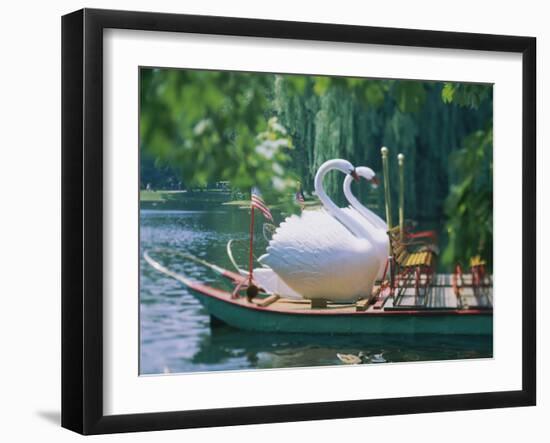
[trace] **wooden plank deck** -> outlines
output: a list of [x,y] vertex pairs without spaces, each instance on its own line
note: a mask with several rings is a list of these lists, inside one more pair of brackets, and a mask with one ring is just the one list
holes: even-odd
[[481,288],[476,295],[472,287],[461,287],[459,291],[461,303],[461,307],[465,309],[470,308],[481,308],[485,309],[493,307],[493,300],[492,287]]
[[459,294],[458,298],[452,285],[452,274],[436,274],[434,277],[434,282],[425,296],[420,296],[415,300],[415,292],[414,288],[408,288],[404,290],[401,296],[398,300],[398,307],[423,307],[429,309],[467,309],[472,308],[489,309],[493,307],[493,291],[492,286],[483,287],[478,289],[476,294],[471,285],[471,275],[465,274],[462,280],[463,285],[459,289]]
[[435,274],[433,277],[433,286],[452,286],[452,274]]
[[452,288],[447,286],[434,286],[429,293],[428,296],[426,305],[431,308],[453,308],[455,309],[459,307],[457,298]]
[[[491,309],[493,305],[492,287],[481,288],[476,295],[472,287],[461,286],[458,298],[452,286],[452,279],[450,274],[435,274],[434,279],[434,285],[429,287],[427,293],[416,298],[414,288],[401,288],[399,297],[395,300],[385,294],[373,303],[367,305],[365,300],[361,300],[355,304],[327,302],[326,307],[312,309],[310,300],[294,300],[272,297],[268,303],[259,298],[254,301],[257,306],[268,307],[269,310],[286,312],[311,311],[318,311],[340,313],[363,312],[376,312],[396,310],[436,310],[477,309]],[[471,281],[470,276],[465,276],[464,283]],[[242,299],[243,304],[248,303]]]

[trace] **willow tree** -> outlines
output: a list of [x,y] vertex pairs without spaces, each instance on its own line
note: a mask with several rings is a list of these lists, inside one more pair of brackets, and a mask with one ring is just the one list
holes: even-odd
[[[452,220],[459,220],[449,195],[456,193],[454,185],[463,180],[464,172],[475,170],[457,159],[466,138],[472,133],[490,125],[492,117],[491,87],[487,85],[446,84],[439,82],[430,82],[313,77],[281,76],[275,81],[274,104],[280,120],[288,129],[296,148],[291,154],[295,168],[307,190],[312,190],[312,180],[318,166],[328,158],[344,157],[356,165],[366,165],[381,172],[380,147],[386,145],[391,151],[390,183],[395,184],[392,188],[392,200],[396,202],[397,182],[397,152],[405,155],[406,216],[430,227],[437,227],[453,237],[444,254],[445,265],[464,260],[465,255],[477,249],[478,238],[488,238],[485,225],[478,223],[477,228],[456,236],[450,224]],[[334,199],[343,203],[340,174],[335,174],[326,178],[325,188]],[[383,197],[381,192],[371,194],[364,187],[358,190],[362,200],[374,204],[374,209],[383,215]],[[492,180],[489,170],[484,169],[476,171],[488,182]],[[457,241],[472,245],[472,250],[464,250],[456,246]],[[472,211],[479,206],[480,201],[471,201]],[[492,152],[492,146],[485,145],[483,151]]]

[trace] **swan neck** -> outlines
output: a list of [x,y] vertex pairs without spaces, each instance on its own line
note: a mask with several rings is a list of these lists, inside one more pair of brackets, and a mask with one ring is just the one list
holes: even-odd
[[378,225],[372,213],[372,211],[365,206],[356,198],[351,189],[352,179],[347,177],[344,183],[344,194],[349,204],[363,216],[366,218],[369,224],[370,224],[377,229]]
[[329,214],[336,218],[339,221],[357,237],[367,237],[371,239],[370,233],[365,229],[354,219],[339,208],[328,196],[324,190],[323,184],[324,178],[329,171],[336,168],[330,164],[325,164],[320,167],[315,177],[314,184],[315,191],[318,197]]
[[335,212],[339,210],[338,206],[330,199],[324,190],[323,183],[324,179],[326,175],[330,170],[335,169],[331,164],[325,164],[320,167],[315,176],[314,185],[315,191],[318,197],[322,203],[324,208],[330,213],[335,216]]

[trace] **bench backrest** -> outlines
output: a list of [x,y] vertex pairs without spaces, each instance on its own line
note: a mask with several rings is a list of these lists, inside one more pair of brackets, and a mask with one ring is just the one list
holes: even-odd
[[399,226],[391,228],[388,232],[389,240],[393,258],[395,262],[399,265],[403,265],[409,255],[406,245],[402,240],[401,230]]

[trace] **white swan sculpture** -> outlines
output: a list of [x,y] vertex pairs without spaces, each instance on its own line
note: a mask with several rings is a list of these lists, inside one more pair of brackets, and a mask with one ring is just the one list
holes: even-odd
[[[344,181],[344,193],[351,206],[343,210],[353,217],[367,229],[371,233],[371,237],[377,250],[381,264],[377,275],[377,279],[382,279],[386,263],[390,250],[389,240],[387,232],[388,228],[385,221],[372,211],[359,202],[359,201],[353,194],[351,190],[351,185],[354,178],[347,176]],[[357,175],[364,178],[368,181],[373,181],[376,175],[372,169],[363,166],[355,169]]]
[[[294,215],[287,218],[276,230],[264,255],[257,260],[263,265],[269,267],[292,292],[308,299],[322,299],[343,302],[353,302],[362,297],[370,295],[376,277],[380,267],[380,258],[371,232],[354,217],[340,208],[327,196],[322,185],[325,175],[331,170],[338,170],[346,174],[355,175],[353,165],[346,160],[336,159],[325,162],[318,170],[314,182],[316,193],[325,208],[320,210],[304,211],[301,216]],[[270,288],[264,286],[260,269],[254,271],[255,280],[270,293]]]

